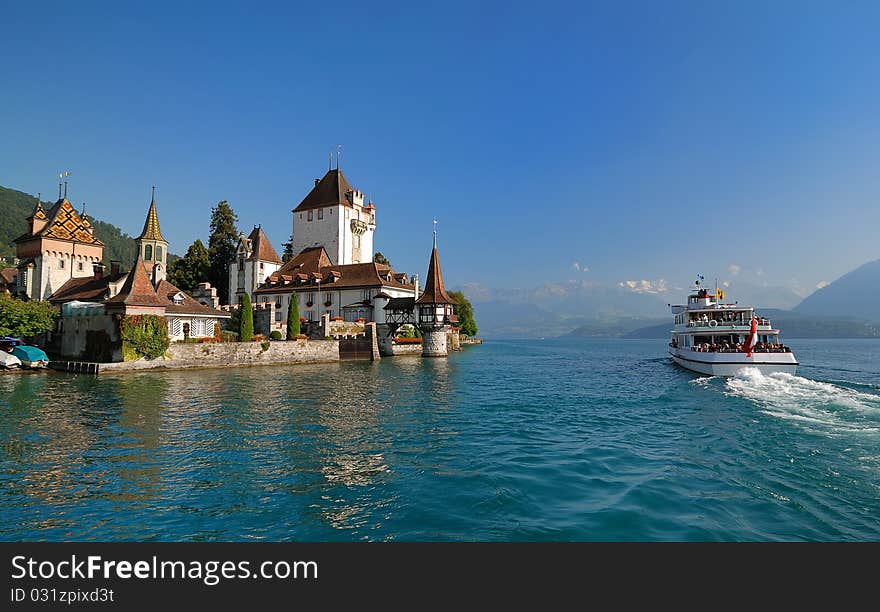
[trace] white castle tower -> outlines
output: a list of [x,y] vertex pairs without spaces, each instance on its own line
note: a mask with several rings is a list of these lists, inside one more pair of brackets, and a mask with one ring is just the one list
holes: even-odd
[[328,171],[322,179],[316,179],[314,187],[300,204],[293,210],[292,247],[294,255],[309,247],[323,246],[334,265],[344,265],[356,263],[367,263],[373,261],[373,235],[376,227],[374,206],[372,202],[365,204],[363,193],[353,188],[338,167]]

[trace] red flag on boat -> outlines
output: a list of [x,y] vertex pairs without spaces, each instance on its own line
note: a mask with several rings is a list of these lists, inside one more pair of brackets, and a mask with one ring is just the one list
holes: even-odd
[[751,326],[749,336],[748,336],[744,347],[746,351],[746,357],[751,357],[752,353],[752,350],[757,343],[757,318],[753,316],[751,320]]

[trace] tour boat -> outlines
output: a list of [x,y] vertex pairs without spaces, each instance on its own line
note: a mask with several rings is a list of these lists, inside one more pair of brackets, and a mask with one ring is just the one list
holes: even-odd
[[12,348],[12,354],[19,358],[23,367],[28,368],[44,368],[48,366],[49,360],[45,352],[35,346],[23,345],[19,345]]
[[688,298],[687,305],[671,305],[674,323],[668,350],[675,363],[689,370],[705,375],[732,376],[746,368],[754,368],[763,373],[781,372],[795,374],[798,363],[790,348],[779,342],[779,330],[773,328],[769,319],[756,315],[752,307],[720,302],[724,297],[723,291],[716,289],[714,294],[704,288],[699,288],[699,280],[696,289]]

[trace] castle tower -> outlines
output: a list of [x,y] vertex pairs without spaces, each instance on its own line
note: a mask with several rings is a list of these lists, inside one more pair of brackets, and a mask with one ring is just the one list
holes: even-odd
[[48,210],[44,209],[39,197],[31,215],[27,217],[27,231],[15,239],[16,256],[19,260],[18,275],[13,293],[26,299],[46,300],[68,280],[92,275],[94,264],[100,262],[103,256],[103,243],[95,237],[90,223],[80,217],[67,197],[65,186],[64,192],[59,182],[59,198]]
[[323,246],[334,265],[345,265],[355,263],[370,263],[373,259],[373,237],[376,225],[375,218],[375,207],[372,202],[365,203],[363,193],[353,188],[339,168],[329,170],[322,179],[315,179],[314,187],[299,205],[293,210],[292,249],[294,256],[307,248]]
[[418,318],[418,326],[423,335],[422,352],[422,357],[447,357],[447,333],[457,320],[453,309],[454,301],[445,290],[436,242],[436,223],[435,221],[434,244],[423,291],[415,302]]
[[150,205],[142,233],[136,240],[139,252],[138,257],[142,260],[154,286],[167,277],[167,251],[168,243],[161,233],[155,201],[155,187],[153,187]]

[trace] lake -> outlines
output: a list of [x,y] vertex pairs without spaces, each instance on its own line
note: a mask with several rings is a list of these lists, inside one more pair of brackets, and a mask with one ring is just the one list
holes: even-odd
[[493,340],[439,360],[400,357],[371,362],[113,374],[92,377],[62,373],[0,373],[0,540],[154,541],[533,540],[880,540],[880,340],[786,340],[802,364],[797,376],[745,374],[732,379],[700,378],[670,363],[664,340],[579,339],[575,340]]

